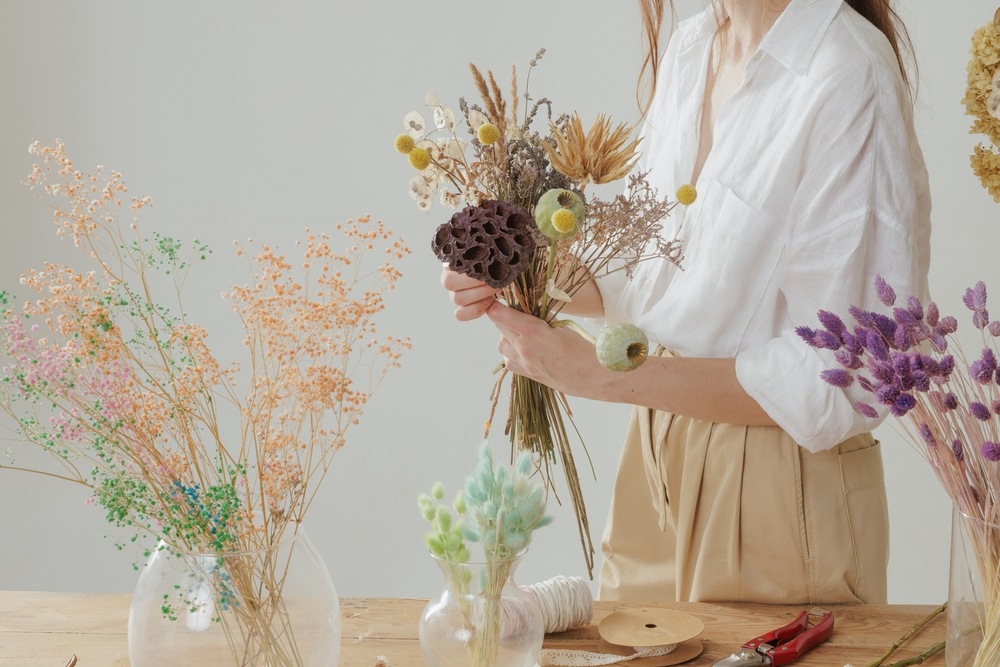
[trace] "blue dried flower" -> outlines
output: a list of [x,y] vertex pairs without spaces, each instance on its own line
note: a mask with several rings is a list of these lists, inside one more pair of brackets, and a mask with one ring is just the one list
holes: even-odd
[[984,458],[992,462],[1000,461],[1000,444],[992,441],[984,441],[981,447],[981,452]]
[[969,406],[971,414],[977,419],[984,421],[989,420],[991,415],[990,409],[982,403],[977,401],[972,401]]
[[842,369],[829,369],[821,372],[821,378],[830,385],[842,388],[847,388],[853,384],[854,379],[850,372]]
[[875,282],[876,293],[880,301],[886,306],[890,307],[895,304],[896,296],[894,289],[883,279],[881,275],[876,275]]

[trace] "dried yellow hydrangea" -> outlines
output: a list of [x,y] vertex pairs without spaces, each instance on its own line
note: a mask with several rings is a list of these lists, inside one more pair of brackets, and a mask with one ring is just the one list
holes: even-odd
[[973,118],[970,133],[987,135],[993,146],[978,145],[970,159],[972,169],[994,200],[1000,203],[1000,154],[995,150],[1000,144],[1000,119],[996,115],[1000,101],[1000,83],[996,80],[1000,77],[1000,32],[993,21],[977,30],[973,34],[971,48],[972,57],[967,68],[967,87],[965,96],[962,101],[969,116]]

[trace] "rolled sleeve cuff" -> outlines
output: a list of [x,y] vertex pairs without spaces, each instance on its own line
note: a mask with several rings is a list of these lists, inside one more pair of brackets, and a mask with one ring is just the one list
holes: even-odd
[[853,436],[873,429],[885,418],[873,419],[862,416],[854,408],[853,401],[864,397],[852,397],[847,394],[851,391],[831,386],[820,378],[820,372],[837,364],[832,358],[825,359],[820,352],[806,345],[792,331],[761,346],[739,353],[736,358],[736,375],[741,385],[769,416],[801,446],[813,453],[826,450]]

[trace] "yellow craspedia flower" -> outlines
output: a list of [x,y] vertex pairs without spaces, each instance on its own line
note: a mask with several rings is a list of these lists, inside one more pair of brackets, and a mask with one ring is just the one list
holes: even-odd
[[551,214],[551,220],[553,228],[561,234],[567,234],[573,231],[576,226],[576,217],[571,209],[565,208],[560,208]]
[[500,137],[500,132],[498,127],[491,123],[484,123],[477,129],[477,137],[482,144],[487,145],[491,145],[497,142]]
[[423,170],[429,166],[431,162],[431,158],[430,154],[426,149],[419,147],[415,147],[408,152],[408,160],[412,167],[419,171]]
[[695,202],[697,195],[697,191],[695,187],[689,184],[684,184],[678,188],[675,194],[678,202],[683,205],[688,206]]
[[415,147],[415,141],[411,135],[403,133],[397,136],[394,143],[395,150],[402,154],[409,154]]

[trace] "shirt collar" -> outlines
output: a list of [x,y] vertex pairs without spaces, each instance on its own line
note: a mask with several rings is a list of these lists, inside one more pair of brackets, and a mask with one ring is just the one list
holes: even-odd
[[843,0],[792,0],[763,39],[760,48],[794,73],[801,75],[805,73],[828,28],[843,5]]
[[[792,0],[765,36],[759,48],[798,76],[805,73],[824,35],[843,4],[843,0]],[[717,15],[725,11],[719,6],[720,0],[715,0],[708,8],[692,18],[688,30],[684,31],[679,48],[685,50],[709,40],[717,28]]]

